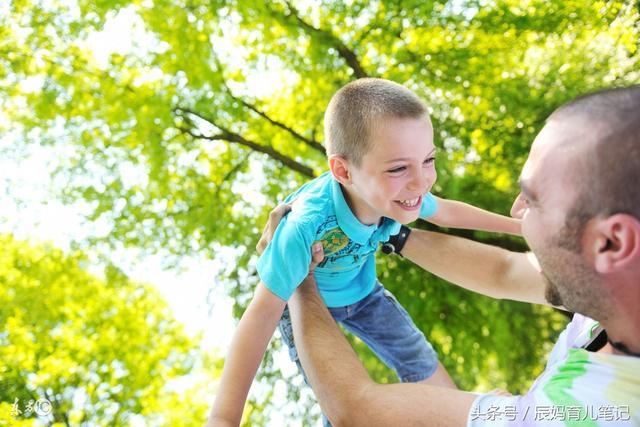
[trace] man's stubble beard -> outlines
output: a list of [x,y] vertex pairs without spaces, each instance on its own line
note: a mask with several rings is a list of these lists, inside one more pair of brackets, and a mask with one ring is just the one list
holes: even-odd
[[546,281],[545,292],[545,299],[554,306],[561,306],[572,312],[577,312],[600,321],[606,320],[611,313],[606,302],[609,300],[604,294],[601,277],[587,261],[582,251],[581,238],[585,227],[569,223],[536,254]]

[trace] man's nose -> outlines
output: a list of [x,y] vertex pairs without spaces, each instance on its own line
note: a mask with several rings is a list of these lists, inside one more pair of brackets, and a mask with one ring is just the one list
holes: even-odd
[[516,198],[512,206],[510,211],[510,215],[514,218],[522,219],[526,206],[521,192]]

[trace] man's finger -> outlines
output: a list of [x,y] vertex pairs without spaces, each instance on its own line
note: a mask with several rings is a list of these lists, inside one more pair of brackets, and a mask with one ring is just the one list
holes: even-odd
[[511,396],[513,395],[509,392],[505,390],[501,389],[494,389],[487,393],[490,394],[498,396]]
[[273,233],[270,229],[270,222],[266,223],[261,236],[256,246],[256,250],[260,256],[262,253],[271,239],[273,235]]
[[263,230],[261,237],[258,242],[256,246],[256,251],[260,254],[264,251],[269,243],[272,239],[276,229],[278,225],[282,219],[291,209],[291,203],[281,203],[272,210],[269,214],[268,220]]
[[269,225],[277,225],[281,220],[292,208],[291,203],[281,203],[272,210],[269,215]]
[[324,259],[324,255],[322,243],[320,242],[315,242],[312,246],[312,259],[309,268],[309,272],[313,272],[316,266]]
[[256,246],[256,250],[259,255],[262,254],[262,253],[266,247],[266,243],[263,239],[262,236],[261,238],[257,244]]

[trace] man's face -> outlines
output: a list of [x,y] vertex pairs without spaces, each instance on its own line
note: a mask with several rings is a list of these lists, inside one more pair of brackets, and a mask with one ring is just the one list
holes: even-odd
[[599,294],[602,288],[598,284],[600,279],[593,267],[592,262],[583,251],[584,231],[572,225],[571,217],[572,209],[578,198],[580,189],[580,175],[584,173],[581,158],[588,154],[590,144],[585,129],[589,129],[588,124],[573,119],[563,121],[555,120],[548,123],[536,138],[532,146],[530,154],[523,168],[520,179],[521,192],[514,203],[511,212],[512,216],[522,219],[522,234],[538,260],[542,273],[547,280],[546,297],[551,304],[565,307],[569,310],[592,316],[600,316],[601,312],[598,306]]
[[405,224],[418,219],[423,197],[431,188],[436,179],[435,160],[435,147],[433,141],[433,128],[427,115],[417,119],[402,119],[394,118],[384,119],[373,132],[372,147],[363,158],[360,167],[351,167],[350,205],[359,220],[366,224],[376,223],[384,216]]

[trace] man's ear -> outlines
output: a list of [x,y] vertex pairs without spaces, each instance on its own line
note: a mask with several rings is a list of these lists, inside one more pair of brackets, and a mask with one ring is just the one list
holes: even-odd
[[331,155],[329,158],[329,164],[331,172],[335,179],[343,185],[347,185],[351,183],[351,175],[350,170],[351,166],[349,162],[343,157],[339,155]]
[[594,230],[596,237],[594,242],[595,268],[599,273],[604,274],[614,273],[623,269],[628,268],[631,263],[636,262],[640,259],[640,221],[633,216],[628,214],[615,214],[607,218],[599,220],[594,226]]

